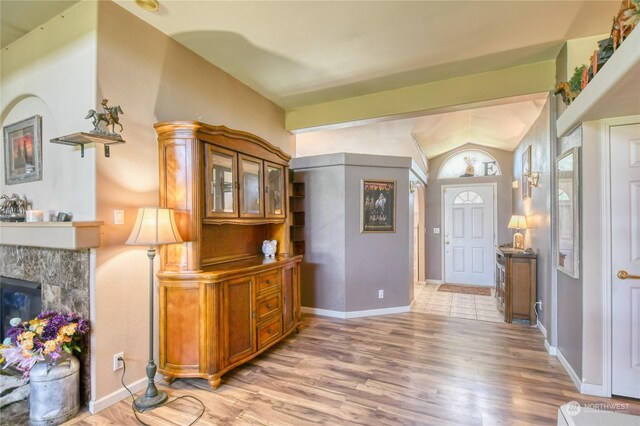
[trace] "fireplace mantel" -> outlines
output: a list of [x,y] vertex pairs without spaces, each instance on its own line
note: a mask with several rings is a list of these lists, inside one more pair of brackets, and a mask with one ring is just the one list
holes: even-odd
[[4,222],[0,223],[0,244],[8,245],[65,249],[76,250],[100,247],[100,228],[104,222],[93,221],[93,222]]

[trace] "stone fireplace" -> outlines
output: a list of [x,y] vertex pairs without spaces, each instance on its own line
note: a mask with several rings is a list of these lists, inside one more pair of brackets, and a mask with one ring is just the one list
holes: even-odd
[[[91,249],[99,246],[99,232],[100,222],[69,222],[64,224],[43,222],[39,223],[0,224],[0,276],[34,282],[40,285],[42,310],[51,310],[63,312],[78,312],[83,318],[90,319],[90,293]],[[90,347],[86,338],[80,358],[81,364],[81,387],[80,392],[82,405],[86,405],[90,399],[91,384],[90,363]]]

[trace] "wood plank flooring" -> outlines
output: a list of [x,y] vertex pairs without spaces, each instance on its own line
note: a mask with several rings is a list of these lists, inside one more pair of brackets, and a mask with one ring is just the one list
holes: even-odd
[[[171,396],[192,395],[203,401],[207,409],[198,425],[482,425],[556,424],[557,408],[572,400],[585,404],[623,404],[621,412],[640,415],[640,402],[636,400],[590,397],[579,394],[558,360],[544,350],[542,334],[535,328],[514,324],[484,322],[411,312],[404,314],[345,320],[305,315],[303,329],[257,359],[225,375],[219,389],[212,393],[205,380],[178,380],[170,386],[161,385]],[[139,415],[149,425],[187,425],[196,417],[199,407],[192,400],[181,400],[176,403]],[[74,419],[70,425],[136,425],[129,398],[97,414]]]

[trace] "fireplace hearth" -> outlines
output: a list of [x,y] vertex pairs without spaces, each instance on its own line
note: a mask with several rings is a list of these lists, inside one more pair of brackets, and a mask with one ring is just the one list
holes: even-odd
[[[5,276],[10,283],[6,284],[8,299],[8,312],[3,311],[1,316],[3,321],[3,339],[10,319],[17,316],[29,321],[45,309],[61,312],[76,312],[86,319],[90,319],[90,249],[79,249],[75,250],[0,244],[0,276],[2,276],[2,302],[4,306],[5,292]],[[17,310],[16,305],[27,304],[22,295],[15,297],[12,305],[11,294],[14,283],[24,281],[34,283],[26,286],[41,298],[41,307],[35,307],[34,302],[30,302],[29,307],[35,309],[30,313],[14,314]],[[81,367],[81,403],[86,406],[90,399],[91,378],[90,371],[90,348],[86,338],[80,355]],[[13,405],[20,402],[15,402],[2,408],[0,415],[4,418]],[[20,292],[24,293],[28,292],[23,288]]]

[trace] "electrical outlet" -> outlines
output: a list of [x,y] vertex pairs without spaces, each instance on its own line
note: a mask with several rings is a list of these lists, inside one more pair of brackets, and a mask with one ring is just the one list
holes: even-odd
[[379,290],[378,293],[378,297],[379,299],[383,299],[384,297],[384,290]]
[[120,369],[124,368],[124,361],[123,363],[124,358],[124,354],[125,353],[121,352],[116,354],[113,357],[113,371],[116,371]]

